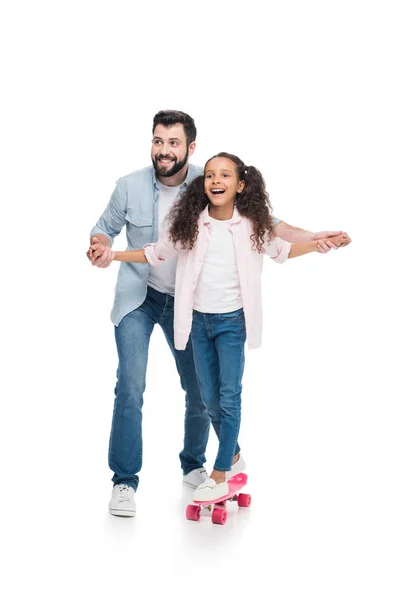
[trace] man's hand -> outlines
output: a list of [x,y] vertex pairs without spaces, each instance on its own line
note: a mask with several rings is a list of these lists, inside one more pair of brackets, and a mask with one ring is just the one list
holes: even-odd
[[97,237],[93,237],[91,245],[86,253],[89,259],[92,262],[102,255],[106,247],[105,245],[101,243]]
[[[339,232],[325,232],[325,234],[330,234],[329,237],[325,235],[324,239],[316,238],[314,240],[318,240],[317,251],[325,253],[332,248],[338,249],[339,247],[346,246],[351,243],[351,240],[347,233],[343,232],[337,233]],[[322,250],[323,245],[328,246],[328,250]],[[320,233],[317,233],[316,236],[320,236]]]
[[97,237],[93,237],[91,246],[87,252],[87,255],[93,266],[96,266],[100,268],[107,268],[111,263],[113,259],[114,255],[110,247],[101,244]]
[[[347,234],[343,234],[346,236],[346,243],[344,243],[344,238],[340,244],[339,242],[340,238],[338,236],[344,233],[341,231],[325,231],[319,232],[313,235],[312,241],[318,241],[317,251],[321,253],[325,253],[329,252],[332,248],[336,249],[342,245],[346,245],[352,242]],[[339,243],[337,244],[335,243],[335,239]]]

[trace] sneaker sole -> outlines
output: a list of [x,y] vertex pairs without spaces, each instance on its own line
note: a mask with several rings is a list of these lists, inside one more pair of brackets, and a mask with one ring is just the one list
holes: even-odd
[[136,513],[136,511],[118,510],[109,509],[109,513],[114,516],[130,517],[134,517]]

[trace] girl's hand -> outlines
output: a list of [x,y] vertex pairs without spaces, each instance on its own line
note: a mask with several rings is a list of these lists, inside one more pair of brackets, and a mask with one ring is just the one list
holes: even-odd
[[[322,243],[322,241],[326,243],[328,241],[332,243],[337,250],[339,247],[346,246],[351,243],[352,240],[350,238],[347,233],[343,232],[339,234],[335,236],[330,237],[329,239],[321,240]],[[317,243],[317,250],[319,250],[319,243]]]
[[317,251],[321,253],[325,253],[329,252],[332,248],[337,249],[336,245],[332,242],[333,238],[342,233],[341,229],[340,231],[324,231],[315,233],[312,238],[312,241],[318,241]]

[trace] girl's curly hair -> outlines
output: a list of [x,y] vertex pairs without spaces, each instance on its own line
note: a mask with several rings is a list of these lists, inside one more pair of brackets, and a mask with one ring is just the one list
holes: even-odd
[[[236,166],[236,170],[239,181],[245,181],[244,190],[236,195],[235,206],[241,215],[250,219],[253,225],[253,233],[250,237],[253,242],[253,249],[261,253],[264,242],[264,237],[267,231],[270,238],[274,237],[273,228],[272,209],[266,189],[264,180],[259,170],[252,166],[246,166],[237,156],[222,152],[208,159],[204,170],[212,159],[222,157],[231,160]],[[209,202],[204,190],[204,175],[195,178],[189,185],[186,190],[173,205],[168,215],[170,239],[175,244],[180,241],[183,249],[192,249],[198,236],[198,218]]]

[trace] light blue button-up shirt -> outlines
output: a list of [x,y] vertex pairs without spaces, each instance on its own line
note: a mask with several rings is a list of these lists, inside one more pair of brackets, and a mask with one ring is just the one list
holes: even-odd
[[[152,165],[143,169],[135,171],[119,179],[107,207],[91,231],[90,235],[102,234],[108,237],[112,245],[115,237],[121,232],[122,228],[126,225],[127,250],[141,249],[145,244],[157,241],[158,237],[158,205],[157,201],[159,192],[156,175]],[[138,308],[144,301],[146,297],[148,276],[150,267],[148,263],[135,263],[121,262],[115,292],[114,304],[111,313],[111,321],[117,326],[126,314]],[[196,177],[203,174],[203,168],[189,163],[187,177],[180,187],[183,191],[191,181]]]
[[[119,179],[107,207],[91,231],[90,235],[101,234],[106,235],[112,244],[116,236],[121,232],[122,228],[126,225],[127,250],[143,249],[144,244],[157,241],[158,237],[158,190],[156,174],[152,165],[143,169],[135,171]],[[147,292],[147,283],[149,271],[149,264],[121,262],[115,292],[114,304],[111,313],[111,321],[117,326],[126,314],[137,308],[144,302]],[[183,191],[191,181],[196,177],[203,174],[203,168],[189,164],[186,178],[180,187]]]

